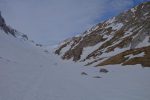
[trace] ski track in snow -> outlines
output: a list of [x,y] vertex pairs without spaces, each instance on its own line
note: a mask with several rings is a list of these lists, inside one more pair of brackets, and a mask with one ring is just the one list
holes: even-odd
[[[36,47],[26,41],[21,41],[15,38],[4,34],[0,34],[0,100],[150,100],[150,68],[143,68],[139,65],[129,66],[125,66],[123,67],[119,65],[105,66],[110,72],[104,74],[99,72],[99,67],[97,68],[89,66],[84,66],[80,63],[76,63],[69,61],[63,61],[57,56],[53,54],[51,50],[47,53],[44,53],[44,49]],[[85,72],[89,75],[81,75],[82,72]],[[103,78],[93,78],[95,76],[99,76]]]

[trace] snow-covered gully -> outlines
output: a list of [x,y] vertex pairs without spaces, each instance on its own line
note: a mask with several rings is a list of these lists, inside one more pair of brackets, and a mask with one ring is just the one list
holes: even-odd
[[[129,66],[125,66],[123,67],[119,65],[109,66],[102,66],[110,72],[106,73],[102,73],[98,71],[102,68],[97,66],[97,68],[89,66],[83,66],[82,63],[75,63],[71,61],[63,61],[58,57],[54,54],[52,50],[49,50],[49,53],[45,53],[43,48],[36,47],[30,42],[15,38],[13,36],[4,34],[1,30],[0,37],[0,100],[150,100],[150,68],[143,68],[139,65]],[[88,73],[83,75],[82,72]]]

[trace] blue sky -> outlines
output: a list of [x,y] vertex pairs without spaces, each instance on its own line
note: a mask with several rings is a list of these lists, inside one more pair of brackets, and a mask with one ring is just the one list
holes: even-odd
[[18,30],[28,35],[31,40],[32,38],[35,42],[47,44],[54,44],[67,38],[75,35],[84,31],[88,28],[102,21],[110,18],[118,14],[123,11],[133,7],[134,6],[142,2],[146,1],[150,1],[150,0],[0,0],[0,9],[7,23],[8,24]]

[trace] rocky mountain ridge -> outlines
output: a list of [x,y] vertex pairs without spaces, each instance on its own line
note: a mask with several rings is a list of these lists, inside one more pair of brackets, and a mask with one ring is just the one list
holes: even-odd
[[55,53],[59,55],[64,59],[71,59],[75,61],[85,62],[85,65],[102,66],[112,64],[120,64],[125,65],[140,64],[143,66],[150,66],[150,14],[150,2],[145,2],[129,10],[122,13],[117,16],[98,24],[90,29],[86,31],[81,34],[71,38],[64,41],[56,48]]
[[26,40],[28,40],[28,36],[14,29],[7,25],[4,18],[2,16],[0,11],[0,28],[3,32],[4,30],[4,33],[12,35],[12,36]]

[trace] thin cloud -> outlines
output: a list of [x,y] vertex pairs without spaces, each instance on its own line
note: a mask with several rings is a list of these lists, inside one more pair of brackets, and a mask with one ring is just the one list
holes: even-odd
[[17,29],[22,32],[26,33],[29,37],[37,42],[46,43],[55,43],[64,39],[68,37],[70,37],[81,32],[82,32],[89,27],[97,23],[102,20],[110,17],[114,15],[113,14],[108,16],[102,16],[112,11],[112,12],[116,12],[118,13],[126,9],[127,9],[133,5],[133,0],[1,0],[0,3],[0,8],[2,11],[3,15],[8,23],[13,27]]

